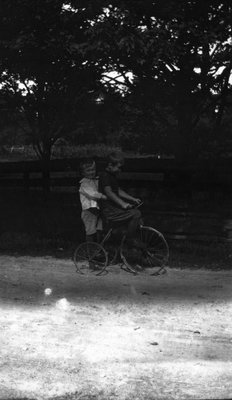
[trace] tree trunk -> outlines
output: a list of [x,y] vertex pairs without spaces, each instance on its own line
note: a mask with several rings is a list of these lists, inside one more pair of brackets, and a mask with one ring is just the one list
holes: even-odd
[[42,164],[42,182],[43,192],[45,196],[49,195],[50,191],[50,168],[49,163],[43,161]]

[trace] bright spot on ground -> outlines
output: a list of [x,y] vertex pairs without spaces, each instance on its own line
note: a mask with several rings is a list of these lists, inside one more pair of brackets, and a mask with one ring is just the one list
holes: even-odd
[[52,289],[50,288],[46,288],[44,291],[45,295],[48,296],[52,294]]

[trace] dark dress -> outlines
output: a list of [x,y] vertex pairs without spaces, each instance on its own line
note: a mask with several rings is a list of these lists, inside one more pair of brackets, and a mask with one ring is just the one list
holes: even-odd
[[[110,223],[117,224],[123,224],[129,221],[136,216],[137,216],[138,210],[133,209],[125,210],[121,208],[121,207],[111,200],[107,199],[101,201],[101,212],[103,219]],[[107,171],[106,171],[99,174],[99,192],[105,194],[105,187],[110,186],[113,192],[117,195],[119,195],[119,187],[117,179],[115,175]]]

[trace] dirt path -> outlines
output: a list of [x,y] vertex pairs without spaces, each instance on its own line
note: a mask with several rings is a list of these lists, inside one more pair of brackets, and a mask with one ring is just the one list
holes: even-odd
[[[223,399],[232,397],[232,272],[222,271],[168,269],[168,274],[157,277],[134,276],[123,271],[118,267],[111,268],[107,275],[100,277],[91,276],[87,278],[76,274],[72,262],[50,258],[13,257],[1,256],[0,283],[1,310],[0,317],[0,399],[18,399],[22,398],[39,399],[122,399],[145,400],[154,399]],[[51,295],[45,295],[45,288],[52,289]]]

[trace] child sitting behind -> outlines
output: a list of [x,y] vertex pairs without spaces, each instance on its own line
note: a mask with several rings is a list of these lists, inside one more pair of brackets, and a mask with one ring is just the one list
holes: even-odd
[[96,163],[92,158],[82,160],[80,167],[81,173],[83,177],[80,182],[80,186],[79,190],[82,209],[81,217],[84,224],[86,236],[86,241],[97,241],[96,234],[102,230],[102,221],[99,214],[99,207],[98,200],[106,200],[106,196],[98,191],[98,177],[96,177]]

